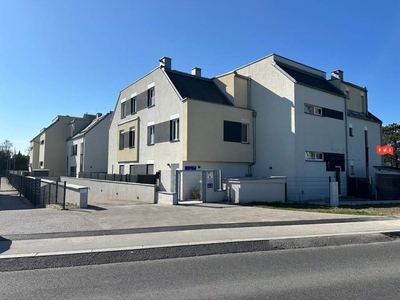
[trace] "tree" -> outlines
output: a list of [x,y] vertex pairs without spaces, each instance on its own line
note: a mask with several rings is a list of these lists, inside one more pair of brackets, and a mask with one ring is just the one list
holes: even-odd
[[8,140],[5,140],[4,142],[0,144],[0,170],[14,169],[17,170],[28,170],[29,157],[25,155],[22,155],[19,151],[17,154],[17,151],[12,149],[13,145],[13,143]]
[[393,167],[400,168],[400,125],[396,123],[392,123],[383,127],[383,141],[384,145],[388,145],[392,146],[394,151],[393,156],[387,155],[384,156],[385,165],[389,165]]

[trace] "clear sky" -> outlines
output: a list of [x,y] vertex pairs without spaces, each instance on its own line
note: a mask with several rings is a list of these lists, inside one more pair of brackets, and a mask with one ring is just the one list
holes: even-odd
[[149,0],[0,0],[0,143],[9,138],[16,149],[25,152],[31,140],[58,115],[81,116],[85,113],[107,112],[113,110],[120,90],[158,66],[158,60],[163,56],[172,57],[172,69],[188,72],[195,66],[202,68],[202,76],[213,77],[272,53],[278,54],[327,72],[337,69],[343,70],[345,80],[368,88],[369,110],[381,119],[384,124],[400,123],[400,102],[395,90],[399,88],[400,60],[400,1],[396,0],[346,0],[323,1],[319,0],[264,0],[260,1],[210,0],[155,1]]

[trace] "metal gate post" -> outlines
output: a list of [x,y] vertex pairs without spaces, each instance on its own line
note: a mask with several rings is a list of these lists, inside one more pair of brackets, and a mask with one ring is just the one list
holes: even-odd
[[67,182],[65,180],[64,184],[63,199],[63,210],[65,210],[66,198],[66,186]]
[[207,187],[206,189],[207,185],[207,176],[206,172],[208,171],[202,171],[202,186],[201,184],[202,196],[201,194],[202,202],[205,203],[206,203],[206,195]]
[[180,175],[180,171],[178,170],[176,170],[175,179],[175,191],[177,195],[177,200],[179,204],[180,194],[180,179],[179,181]]

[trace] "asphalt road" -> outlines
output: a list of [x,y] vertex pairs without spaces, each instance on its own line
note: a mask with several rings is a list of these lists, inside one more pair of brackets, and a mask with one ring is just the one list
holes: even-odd
[[38,270],[6,272],[0,273],[0,294],[2,299],[297,299],[400,299],[400,241],[387,243],[289,250],[208,256],[113,264]]

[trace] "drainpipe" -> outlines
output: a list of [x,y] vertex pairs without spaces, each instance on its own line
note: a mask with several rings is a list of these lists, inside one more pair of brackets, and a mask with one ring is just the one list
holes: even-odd
[[345,163],[346,171],[346,181],[349,176],[349,167],[348,150],[348,125],[347,108],[347,99],[348,98],[344,97],[345,111],[345,148],[345,159],[346,165]]
[[256,162],[256,120],[257,112],[255,111],[252,112],[253,122],[253,161],[248,167],[248,176],[251,177],[252,177],[252,173],[251,168]]

